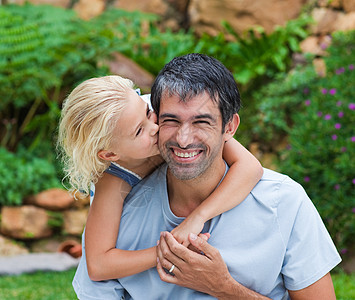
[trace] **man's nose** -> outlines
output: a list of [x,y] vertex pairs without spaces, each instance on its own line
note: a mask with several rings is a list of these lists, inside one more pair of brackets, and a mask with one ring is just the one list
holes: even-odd
[[183,124],[178,130],[176,138],[177,143],[178,143],[181,148],[186,148],[188,145],[193,143],[193,132],[192,128],[188,125]]

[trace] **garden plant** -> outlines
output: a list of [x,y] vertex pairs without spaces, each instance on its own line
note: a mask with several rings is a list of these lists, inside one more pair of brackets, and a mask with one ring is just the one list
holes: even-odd
[[316,73],[311,63],[294,70],[287,75],[283,74],[275,81],[266,86],[254,95],[259,105],[260,112],[255,119],[257,126],[253,129],[255,134],[259,135],[259,140],[272,146],[279,143],[283,140],[287,142],[285,148],[279,154],[278,166],[280,171],[288,174],[303,185],[319,211],[334,241],[341,252],[345,254],[355,239],[355,160],[353,155],[355,151],[355,107],[353,82],[355,82],[355,46],[353,42],[355,37],[355,31],[345,33],[339,32],[334,34],[332,44],[327,50],[328,54],[325,58],[327,72],[325,76],[321,76]]

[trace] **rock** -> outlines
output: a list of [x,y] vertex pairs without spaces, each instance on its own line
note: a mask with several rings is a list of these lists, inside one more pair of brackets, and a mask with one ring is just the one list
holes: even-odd
[[338,9],[342,7],[342,3],[340,2],[343,0],[330,0],[332,1],[326,0],[318,0],[318,6],[321,7],[329,7],[336,8]]
[[320,77],[325,77],[326,75],[326,66],[325,61],[321,58],[317,58],[313,60],[313,65],[316,72]]
[[347,14],[340,14],[335,23],[333,27],[334,31],[343,31],[354,30],[355,28],[355,11]]
[[0,235],[0,256],[11,256],[15,255],[26,254],[29,252],[27,248],[24,247],[12,240],[6,238]]
[[315,36],[310,36],[308,37],[300,43],[300,48],[303,53],[310,53],[316,55],[325,55],[325,51],[320,47],[319,42],[319,38]]
[[168,10],[168,4],[163,0],[138,0],[134,1],[130,0],[119,0],[114,2],[114,7],[129,11],[133,11],[138,10],[144,12],[154,13],[162,16],[166,14]]
[[239,35],[248,29],[256,25],[264,27],[267,33],[270,33],[276,25],[284,25],[289,20],[298,17],[301,11],[302,5],[306,3],[306,0],[286,0],[282,1],[276,0],[257,0],[253,1],[243,0],[236,1],[226,0],[191,0],[189,5],[188,12],[191,23],[190,25],[195,29],[198,34],[205,32],[215,35],[222,29],[221,21],[226,20]]
[[315,22],[316,23],[311,26],[311,30],[313,34],[324,35],[324,34],[328,34],[334,31],[334,25],[336,22],[338,18],[342,13],[328,8],[315,8],[312,12],[312,16]]
[[343,4],[343,9],[344,7],[345,12],[355,12],[355,1],[353,0],[342,0]]
[[70,208],[74,203],[74,198],[68,191],[61,189],[57,188],[53,188],[42,192],[36,195],[27,198],[25,201],[26,204],[30,204],[44,208],[50,210],[62,210]]
[[64,228],[65,233],[72,235],[81,236],[82,233],[85,226],[88,213],[88,209],[82,209],[80,210],[69,210],[64,212]]
[[88,20],[99,15],[103,13],[105,9],[105,0],[80,0],[74,5],[74,9],[77,13],[79,17],[85,20]]
[[57,252],[61,244],[62,243],[68,238],[64,236],[54,236],[52,237],[46,238],[38,240],[32,241],[30,244],[29,249],[31,253],[50,253]]
[[110,72],[132,80],[142,91],[144,93],[149,93],[154,80],[154,76],[147,71],[142,68],[137,64],[133,61],[125,56],[119,53],[115,53],[113,56],[114,59],[107,64],[109,64]]
[[330,1],[326,0],[329,6],[333,8],[340,9],[343,7],[342,2],[343,1],[345,0],[334,0]]
[[29,205],[17,207],[2,207],[1,216],[2,214],[1,223],[1,233],[5,235],[13,238],[24,239],[32,239],[48,237],[52,234],[52,231],[48,224],[49,217],[44,209]]

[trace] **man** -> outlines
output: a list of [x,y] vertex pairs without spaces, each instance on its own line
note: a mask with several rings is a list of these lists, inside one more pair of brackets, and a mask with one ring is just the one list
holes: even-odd
[[229,169],[222,158],[223,144],[233,136],[239,124],[240,96],[232,74],[218,61],[210,57],[198,54],[190,54],[175,59],[168,63],[159,74],[152,88],[152,105],[159,118],[159,146],[162,156],[168,162],[132,190],[125,202],[117,245],[122,249],[135,250],[151,247],[159,240],[157,251],[158,260],[157,267],[141,273],[114,281],[102,282],[100,288],[112,291],[126,299],[206,299],[215,297],[221,299],[336,299],[329,271],[340,262],[340,258],[316,210],[301,186],[284,175],[265,169],[263,177],[250,194],[240,205],[206,223],[203,232],[208,232],[211,236],[207,243],[203,238],[190,235],[191,244],[200,251],[192,251],[177,243],[169,232],[197,207],[216,187]]

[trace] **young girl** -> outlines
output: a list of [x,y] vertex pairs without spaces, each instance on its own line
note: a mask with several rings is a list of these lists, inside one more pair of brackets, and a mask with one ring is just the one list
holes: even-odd
[[[133,81],[118,76],[107,76],[87,80],[76,87],[64,102],[59,130],[59,145],[64,153],[65,172],[73,189],[79,190],[88,195],[90,184],[95,184],[95,197],[90,208],[85,231],[85,249],[88,272],[91,280],[97,281],[123,277],[135,274],[156,266],[156,247],[142,250],[132,251],[117,249],[116,244],[124,199],[134,185],[153,171],[163,162],[158,150],[158,128],[156,115],[152,112],[148,103],[144,102],[134,89]],[[238,205],[249,193],[262,176],[263,170],[257,159],[235,140],[232,139],[225,144],[223,157],[231,168],[219,187],[177,227],[172,232],[175,238],[185,246],[189,246],[188,233],[199,234],[206,221]],[[231,194],[238,195],[230,199]]]

